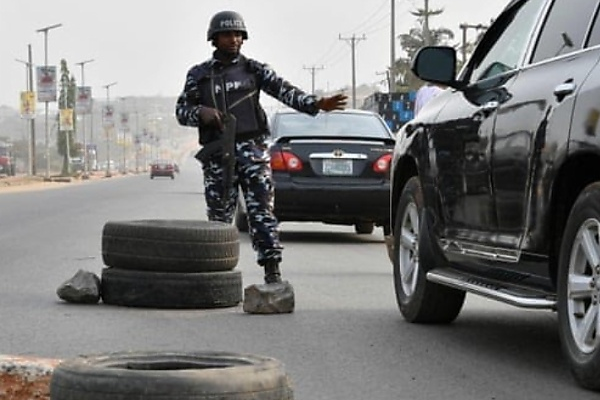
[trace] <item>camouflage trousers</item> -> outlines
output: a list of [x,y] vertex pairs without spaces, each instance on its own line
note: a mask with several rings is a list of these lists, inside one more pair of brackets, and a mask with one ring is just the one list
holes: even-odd
[[224,205],[222,201],[223,185],[223,166],[219,157],[215,157],[202,164],[204,178],[205,196],[208,220],[232,223],[241,189],[246,206],[248,218],[249,230],[253,248],[257,253],[257,263],[264,266],[268,260],[282,261],[282,247],[279,240],[279,226],[278,221],[273,213],[274,203],[274,191],[269,156],[267,152],[267,147],[262,140],[255,139],[236,143],[236,165],[227,201]]

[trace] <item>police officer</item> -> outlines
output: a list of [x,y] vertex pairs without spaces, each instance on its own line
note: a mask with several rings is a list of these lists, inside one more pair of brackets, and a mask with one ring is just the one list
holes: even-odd
[[225,115],[233,115],[236,121],[234,150],[235,162],[233,177],[227,183],[230,187],[224,187],[225,165],[223,165],[222,150],[203,156],[202,163],[208,219],[214,221],[232,222],[237,203],[238,187],[241,187],[247,209],[249,230],[259,266],[264,267],[265,273],[264,281],[268,284],[282,282],[279,265],[282,259],[282,247],[279,240],[278,222],[273,213],[273,202],[274,192],[268,153],[264,140],[268,137],[269,133],[266,115],[259,102],[259,93],[263,91],[286,105],[299,111],[314,116],[321,110],[326,111],[345,109],[347,96],[340,94],[330,97],[318,97],[308,94],[281,78],[267,65],[246,57],[240,53],[241,46],[248,37],[245,22],[239,13],[231,11],[222,11],[212,16],[206,38],[216,48],[211,59],[188,69],[183,90],[176,103],[176,117],[181,125],[198,127],[200,145],[207,150],[223,136]]

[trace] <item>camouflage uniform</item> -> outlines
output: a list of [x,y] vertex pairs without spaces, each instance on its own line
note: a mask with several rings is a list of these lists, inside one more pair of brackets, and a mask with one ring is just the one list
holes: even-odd
[[224,113],[232,113],[237,119],[235,151],[236,167],[226,204],[222,204],[223,182],[223,167],[219,153],[202,162],[208,220],[232,223],[239,193],[238,188],[242,189],[247,210],[250,234],[259,265],[264,265],[269,261],[281,262],[282,247],[279,240],[278,222],[273,212],[274,192],[269,155],[264,141],[269,135],[267,117],[259,102],[259,93],[263,91],[288,106],[313,116],[318,113],[317,98],[304,92],[281,78],[268,66],[240,55],[230,64],[225,65],[214,57],[195,66],[188,71],[184,88],[176,103],[176,116],[180,124],[199,128],[199,141],[202,146],[218,140],[220,133],[217,129],[203,126],[197,111],[203,106],[215,108]]

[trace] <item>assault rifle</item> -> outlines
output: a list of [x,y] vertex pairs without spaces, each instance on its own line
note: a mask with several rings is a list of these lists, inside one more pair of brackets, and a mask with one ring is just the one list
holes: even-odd
[[220,153],[223,172],[222,181],[222,186],[223,190],[221,200],[224,208],[229,200],[229,194],[232,186],[236,163],[235,150],[236,119],[233,114],[224,114],[222,120],[224,127],[223,131],[219,139],[215,141],[206,144],[196,153],[195,158],[201,162],[206,162],[212,156]]

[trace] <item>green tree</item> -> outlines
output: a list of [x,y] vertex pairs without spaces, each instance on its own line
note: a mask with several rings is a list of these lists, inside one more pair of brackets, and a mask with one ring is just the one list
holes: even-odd
[[406,54],[406,57],[401,57],[396,60],[395,67],[398,72],[399,80],[396,85],[408,90],[414,90],[421,86],[423,82],[416,77],[410,69],[413,58],[420,48],[426,46],[428,41],[432,45],[449,45],[450,41],[454,38],[454,32],[447,28],[442,28],[423,30],[424,23],[419,20],[419,26],[410,29],[408,33],[399,35],[401,47]]
[[[69,109],[73,109],[73,130],[69,131],[63,130],[59,128],[57,138],[57,147],[59,155],[63,156],[63,164],[61,174],[64,176],[69,174],[69,166],[70,158],[77,155],[77,150],[74,141],[74,134],[76,122],[75,108],[76,96],[76,85],[75,78],[70,73],[66,60],[62,59],[60,65],[60,83],[59,106],[59,110]],[[60,119],[60,115],[56,117]]]

